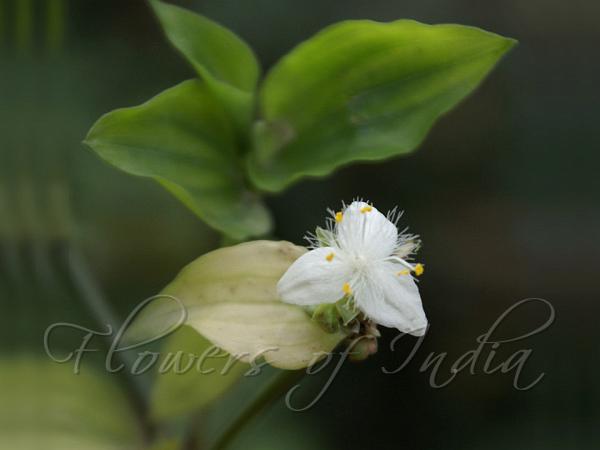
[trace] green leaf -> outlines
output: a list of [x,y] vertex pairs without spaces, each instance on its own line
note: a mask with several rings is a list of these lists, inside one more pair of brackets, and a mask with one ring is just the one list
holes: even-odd
[[124,339],[130,342],[137,342],[160,335],[176,326],[183,317],[182,304],[187,315],[186,324],[192,327],[214,344],[245,362],[261,357],[275,367],[286,369],[297,369],[305,367],[334,348],[346,335],[342,332],[327,333],[300,307],[284,303],[279,298],[276,291],[277,282],[293,262],[307,250],[287,242],[252,241],[205,254],[184,268],[171,284],[162,291],[163,298],[153,302],[143,309],[130,328]]
[[252,180],[260,189],[277,192],[303,176],[324,176],[343,164],[359,160],[377,160],[413,151],[423,140],[435,120],[475,89],[504,53],[514,45],[515,41],[475,28],[456,25],[429,25],[407,20],[384,23],[363,20],[344,22],[328,27],[287,54],[269,73],[259,93],[263,121],[255,125],[254,148],[248,163]]
[[157,442],[153,443],[148,450],[182,450],[185,444],[182,442],[183,438],[172,438],[166,437],[168,438],[162,438]]
[[215,401],[237,382],[242,374],[249,369],[248,365],[234,359],[204,338],[191,327],[183,326],[170,336],[161,349],[161,357],[157,365],[157,372],[151,398],[151,414],[158,420],[186,414],[200,409]]
[[60,365],[45,358],[21,355],[0,360],[0,396],[2,403],[0,410],[0,448],[26,450],[62,450],[67,449],[90,450],[125,450],[142,447],[142,431],[127,398],[122,391],[114,375],[95,373],[83,363],[80,374],[74,374],[72,364]]
[[187,10],[155,0],[151,0],[150,4],[155,12],[170,42],[189,62],[200,76],[223,102],[229,112],[234,118],[237,124],[246,129],[249,125],[253,110],[254,93],[260,72],[260,66],[251,48],[230,30],[202,16]]
[[130,174],[154,178],[208,224],[235,239],[241,239],[264,234],[269,231],[271,223],[269,213],[257,197],[246,190],[239,166],[234,133],[231,123],[221,104],[200,80],[189,80],[165,91],[140,106],[116,110],[101,117],[90,130],[85,142],[106,161]]

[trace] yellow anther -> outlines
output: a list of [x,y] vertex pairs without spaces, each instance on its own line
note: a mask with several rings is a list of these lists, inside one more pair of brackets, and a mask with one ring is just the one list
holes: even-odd
[[343,213],[340,211],[335,214],[335,221],[339,223],[340,222],[342,221],[343,217]]
[[411,270],[405,269],[400,271],[396,274],[399,275],[407,275],[411,272],[409,271]]
[[424,267],[423,264],[419,263],[415,265],[414,270],[415,274],[418,276],[422,275],[424,271]]
[[332,252],[328,254],[325,259],[330,262],[332,261],[334,257],[334,253]]
[[364,213],[371,212],[373,208],[369,205],[362,207],[360,210],[361,213]]
[[352,293],[351,287],[350,287],[349,283],[344,283],[343,288],[342,286],[342,291],[347,295],[351,295]]

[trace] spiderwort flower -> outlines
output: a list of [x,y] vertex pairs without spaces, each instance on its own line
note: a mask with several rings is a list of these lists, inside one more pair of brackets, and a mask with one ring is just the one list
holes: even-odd
[[427,327],[427,322],[414,276],[422,275],[424,269],[422,264],[413,264],[408,261],[418,247],[417,237],[398,231],[396,224],[400,215],[393,209],[386,217],[370,204],[360,201],[355,201],[338,212],[329,211],[331,215],[325,235],[326,239],[309,238],[312,244],[312,250],[297,259],[278,282],[278,293],[284,302],[306,306],[337,302],[346,296],[369,319],[384,326],[417,336],[423,335]]

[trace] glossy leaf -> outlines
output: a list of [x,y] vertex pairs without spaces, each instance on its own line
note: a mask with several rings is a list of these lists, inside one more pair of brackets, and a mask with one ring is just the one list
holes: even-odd
[[255,126],[254,151],[249,160],[249,169],[253,182],[263,190],[278,191],[303,176],[324,176],[341,165],[358,160],[377,160],[413,151],[423,140],[435,120],[475,89],[504,53],[514,45],[515,41],[475,28],[456,25],[428,25],[408,20],[384,23],[362,20],[344,22],[330,26],[291,51],[270,71],[260,91],[261,115],[263,120]]
[[210,225],[235,239],[241,239],[266,233],[270,228],[270,215],[257,197],[245,190],[237,159],[234,132],[230,121],[221,104],[200,80],[189,80],[165,91],[140,106],[116,110],[101,117],[89,132],[85,143],[93,149],[106,161],[130,174],[154,178],[172,193],[196,214]]
[[249,369],[249,365],[235,360],[204,338],[191,327],[183,326],[166,339],[165,345],[161,347],[161,356],[157,366],[156,380],[153,388],[151,400],[151,413],[157,420],[186,414],[200,409],[208,405],[217,399],[236,383],[243,374]]
[[223,102],[238,124],[245,128],[249,125],[253,109],[254,92],[260,72],[259,64],[251,48],[230,30],[200,15],[179,7],[156,0],[151,0],[151,4],[169,40],[189,62],[200,76]]
[[171,284],[163,290],[163,298],[148,305],[140,314],[129,330],[126,338],[130,341],[138,341],[159,335],[173,328],[182,318],[182,304],[187,315],[185,323],[195,329],[213,343],[243,361],[249,361],[262,357],[273,366],[286,369],[296,369],[306,367],[324,352],[330,352],[346,335],[341,332],[327,333],[300,307],[284,303],[277,297],[276,284],[288,267],[307,250],[287,242],[252,241],[205,254],[184,268]]

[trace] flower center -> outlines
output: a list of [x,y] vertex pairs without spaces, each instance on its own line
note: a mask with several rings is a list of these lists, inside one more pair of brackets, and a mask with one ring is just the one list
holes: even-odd
[[369,262],[364,256],[360,255],[354,255],[353,254],[351,263],[354,269],[355,270],[359,272],[364,272],[367,268],[369,266]]

